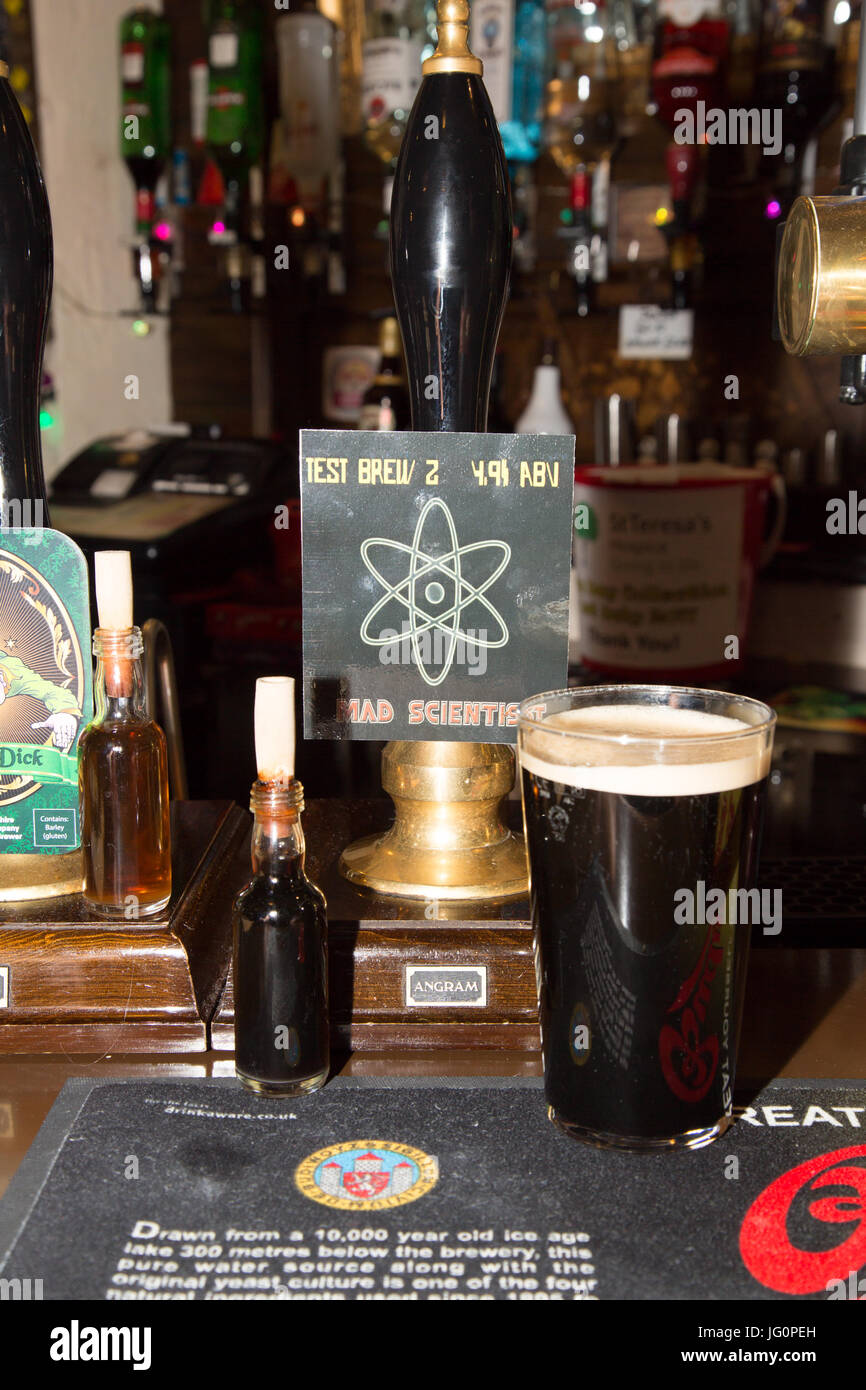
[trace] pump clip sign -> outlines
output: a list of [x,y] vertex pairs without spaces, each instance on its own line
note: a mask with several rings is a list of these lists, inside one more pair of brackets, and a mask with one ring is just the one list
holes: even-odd
[[309,430],[301,432],[300,455],[302,509],[305,737],[515,742],[518,703],[529,695],[566,684],[574,454],[573,436]]

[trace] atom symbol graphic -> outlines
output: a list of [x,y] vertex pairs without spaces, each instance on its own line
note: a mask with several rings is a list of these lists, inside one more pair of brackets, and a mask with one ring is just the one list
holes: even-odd
[[[393,645],[394,636],[370,636],[370,625],[389,605],[396,604],[407,611],[414,662],[423,680],[430,686],[436,686],[446,679],[453,665],[458,641],[489,649],[502,648],[510,640],[505,620],[484,594],[506,570],[511,558],[511,546],[504,540],[488,540],[460,547],[453,517],[447,505],[437,497],[427,502],[418,519],[411,545],[379,537],[369,538],[361,544],[361,555],[368,570],[386,591],[367,614],[360,631],[361,640],[372,646]],[[471,584],[462,573],[461,562],[469,553],[498,550],[501,558],[491,574],[479,585]],[[442,512],[451,545],[450,550],[439,556],[426,555],[423,548],[425,526],[435,508]],[[407,555],[409,563],[408,576],[396,585],[388,582],[371,557],[371,552],[376,548]],[[470,636],[460,627],[463,614],[478,603],[499,627],[500,636],[493,641],[479,635]],[[429,631],[439,631],[447,641],[441,672],[434,676],[427,669],[418,638]],[[426,607],[419,602],[419,592],[422,588]],[[443,603],[449,605],[441,611],[435,612]]]

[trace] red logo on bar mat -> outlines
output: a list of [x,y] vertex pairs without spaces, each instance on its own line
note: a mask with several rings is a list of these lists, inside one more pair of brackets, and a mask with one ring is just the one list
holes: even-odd
[[343,1186],[352,1197],[363,1199],[371,1199],[381,1196],[391,1181],[391,1175],[387,1172],[365,1171],[363,1165],[375,1164],[380,1168],[382,1161],[377,1155],[369,1153],[356,1160],[355,1170],[342,1175]]
[[[744,1263],[755,1278],[771,1290],[788,1294],[805,1294],[825,1291],[831,1280],[843,1279],[866,1264],[866,1144],[837,1150],[819,1156],[790,1169],[765,1188],[748,1210],[741,1227],[739,1245]],[[835,1226],[838,1239],[830,1246]]]
[[724,955],[718,926],[710,926],[699,960],[693,972],[680,988],[677,998],[668,1009],[668,1015],[679,1014],[678,1027],[668,1022],[662,1027],[659,1037],[659,1052],[663,1073],[668,1086],[677,1098],[686,1102],[699,1102],[708,1093],[717,1069],[719,1056],[718,1036],[714,1034],[702,1037],[701,1032],[706,1020],[713,979]]

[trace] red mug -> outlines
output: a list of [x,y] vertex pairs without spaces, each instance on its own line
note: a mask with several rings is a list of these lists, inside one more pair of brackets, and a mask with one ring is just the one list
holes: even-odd
[[[713,682],[739,671],[743,661],[756,574],[777,549],[785,523],[785,488],[781,475],[769,470],[704,463],[645,466],[584,466],[575,470],[574,551],[579,599],[579,651],[583,666],[628,679],[656,676],[674,684]],[[772,491],[777,503],[769,536],[765,534],[767,500]]]

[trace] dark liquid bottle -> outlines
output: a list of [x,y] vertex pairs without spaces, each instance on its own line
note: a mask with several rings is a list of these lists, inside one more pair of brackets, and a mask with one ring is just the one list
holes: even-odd
[[251,792],[251,809],[255,817],[252,842],[253,878],[236,899],[233,916],[233,961],[236,1073],[245,1086],[261,1095],[295,1096],[319,1089],[328,1077],[329,1063],[326,906],[324,897],[304,873],[305,844],[300,816],[303,809],[303,787],[294,778],[287,783],[256,781]]
[[409,399],[403,372],[402,353],[399,329],[396,319],[389,317],[383,320],[380,332],[381,361],[376,376],[364,396],[358,428],[364,430],[389,431],[405,430],[409,427],[410,417]]
[[827,116],[833,101],[832,54],[823,37],[825,5],[822,0],[801,0],[794,6],[773,1],[764,10],[764,28],[757,79],[756,100],[759,107],[781,112],[781,154],[764,156],[765,167],[774,173],[776,196],[785,215],[798,193],[805,146]]

